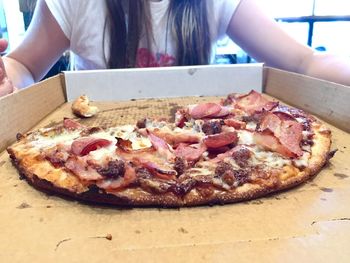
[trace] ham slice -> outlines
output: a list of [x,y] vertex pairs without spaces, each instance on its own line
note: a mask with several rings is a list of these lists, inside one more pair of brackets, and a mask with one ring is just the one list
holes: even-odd
[[80,179],[89,181],[92,180],[99,180],[103,179],[103,176],[98,173],[95,169],[91,168],[83,158],[79,157],[75,156],[77,157],[70,157],[65,164],[65,167],[71,171],[80,178]]
[[[284,153],[285,156],[289,157],[302,156],[303,152],[300,145],[302,138],[302,134],[303,128],[302,124],[288,118],[281,118],[280,116],[273,113],[266,113],[262,119],[259,128],[264,134],[256,135],[257,143],[262,145],[272,150],[278,148],[280,153]],[[281,150],[281,146],[277,146],[276,140],[278,140],[278,143],[289,151]],[[270,138],[271,134],[277,139],[275,140]],[[263,140],[265,137],[265,141]]]
[[169,131],[169,132],[161,130],[162,129],[153,129],[155,130],[150,130],[152,134],[162,139],[171,145],[182,143],[196,143],[200,141],[201,139],[201,135],[193,132],[184,130],[180,132]]
[[231,144],[235,144],[239,141],[238,140],[237,132],[233,131],[234,132],[223,132],[218,134],[210,135],[206,136],[203,140],[204,144],[209,148],[218,148]]
[[184,159],[189,162],[197,161],[207,149],[204,144],[193,144],[189,145],[184,143],[180,143],[177,148],[176,147],[175,154],[176,156]]
[[64,129],[65,128],[69,130],[74,130],[83,128],[85,127],[78,122],[72,119],[66,118],[65,118],[63,122]]
[[176,178],[177,172],[173,169],[169,167],[162,166],[154,162],[141,158],[137,159],[139,160],[133,159],[135,160],[133,161],[138,163],[145,168],[154,176],[159,178],[160,179],[169,180],[173,180]]
[[278,102],[271,101],[265,98],[259,93],[253,90],[247,95],[237,99],[236,106],[246,112],[250,114],[257,112],[265,111],[269,111],[276,107],[278,104]]
[[150,132],[148,132],[148,138],[149,138],[151,142],[153,147],[157,150],[158,153],[164,156],[166,156],[167,160],[173,160],[175,157],[169,146],[166,142],[166,141],[159,137],[155,135]]
[[254,140],[256,144],[262,146],[262,147],[271,151],[279,153],[284,156],[292,158],[296,155],[288,149],[288,148],[281,144],[279,140],[272,134],[268,132],[257,132],[253,134]]
[[204,104],[199,104],[190,110],[189,114],[190,114],[192,118],[196,119],[200,119],[209,117],[213,117],[220,113],[222,109],[222,106],[218,104],[214,103],[202,103]]

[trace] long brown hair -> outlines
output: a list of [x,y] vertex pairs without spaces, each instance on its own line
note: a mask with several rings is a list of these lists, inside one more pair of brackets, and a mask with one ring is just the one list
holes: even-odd
[[[147,47],[151,47],[151,41],[154,41],[151,22],[151,14],[149,0],[131,0],[127,1],[119,0],[106,0],[108,12],[107,23],[107,29],[110,33],[110,44],[109,49],[110,53],[109,58],[107,63],[109,68],[121,68],[134,67],[136,63],[136,59],[137,51],[140,39],[143,33],[147,41]],[[208,64],[210,58],[211,42],[206,0],[170,0],[168,11],[169,28],[176,45],[176,65],[195,65]]]

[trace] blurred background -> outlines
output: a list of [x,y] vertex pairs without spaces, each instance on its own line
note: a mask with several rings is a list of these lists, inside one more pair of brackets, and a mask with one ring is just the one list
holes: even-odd
[[[283,28],[297,40],[310,46],[320,51],[327,51],[344,56],[350,57],[350,39],[348,35],[350,32],[350,0],[258,0],[259,4],[273,17],[277,20],[282,28]],[[9,46],[7,52],[15,47],[21,40],[30,22],[35,6],[36,0],[0,0],[0,29],[1,36],[9,41]],[[233,43],[227,37],[218,42],[216,53],[216,63],[222,64],[233,63],[250,63],[255,62],[246,53]],[[67,68],[69,54],[63,54],[61,60],[56,64],[48,75],[53,75]]]

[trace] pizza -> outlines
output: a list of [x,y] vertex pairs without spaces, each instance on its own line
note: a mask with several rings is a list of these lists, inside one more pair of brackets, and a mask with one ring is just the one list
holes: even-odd
[[21,175],[32,185],[40,190],[67,196],[84,201],[122,206],[150,206],[171,207],[222,204],[254,199],[289,188],[305,182],[320,171],[331,155],[331,132],[321,121],[302,110],[285,105],[252,90],[249,94],[234,93],[215,101],[186,106],[178,109],[172,121],[166,119],[146,117],[132,124],[111,127],[85,126],[73,119],[64,119],[62,123],[50,128],[42,128],[23,135],[19,133],[17,142],[7,149],[11,159]]

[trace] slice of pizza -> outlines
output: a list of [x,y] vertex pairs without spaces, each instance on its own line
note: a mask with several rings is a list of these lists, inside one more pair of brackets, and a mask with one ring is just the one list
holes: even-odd
[[7,149],[13,162],[20,172],[33,186],[50,192],[59,193],[81,200],[97,203],[103,203],[127,206],[153,206],[172,207],[234,202],[251,199],[292,187],[307,180],[321,169],[330,156],[331,133],[320,121],[301,110],[282,105],[277,101],[273,101],[252,90],[249,94],[231,94],[224,100],[187,106],[178,110],[175,116],[175,122],[146,118],[139,120],[136,124],[105,128],[97,127],[86,127],[71,119],[65,119],[62,124],[51,128],[43,128],[20,137],[17,143]]

